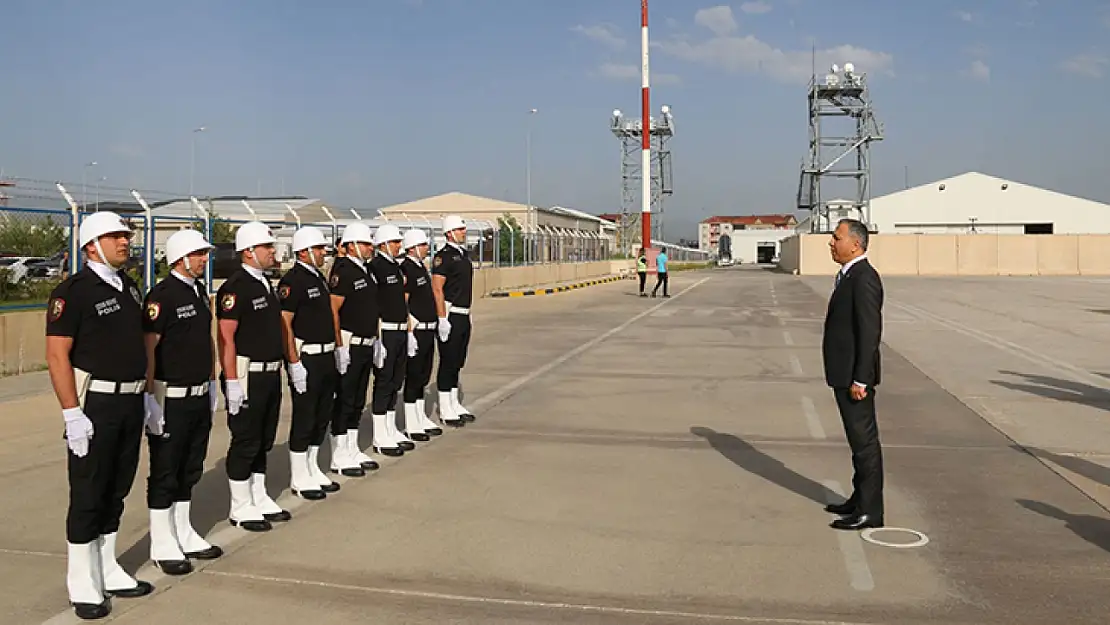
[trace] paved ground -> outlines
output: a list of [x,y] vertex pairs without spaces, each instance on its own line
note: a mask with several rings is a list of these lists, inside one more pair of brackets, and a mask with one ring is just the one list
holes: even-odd
[[[931,539],[923,548],[899,549],[867,543],[857,534],[832,531],[820,506],[850,483],[849,459],[833,401],[822,383],[819,348],[821,320],[831,279],[797,278],[756,269],[734,268],[675,274],[670,300],[634,297],[635,282],[625,281],[547,297],[484,300],[476,306],[475,342],[464,378],[467,400],[480,420],[383,466],[373,477],[346,480],[340,493],[316,504],[290,503],[295,519],[268,534],[245,536],[226,524],[227,493],[222,466],[226,427],[218,417],[208,472],[198,492],[199,527],[231,553],[189,576],[170,580],[148,570],[143,477],[137,481],[123,525],[124,565],[160,587],[152,597],[116,601],[112,620],[121,623],[483,623],[664,623],[861,624],[1104,623],[1110,606],[1110,516],[1102,505],[1110,504],[1109,380],[1099,359],[1109,338],[1110,283],[1067,279],[889,279],[883,384],[878,399],[886,456],[888,525],[918,529]],[[0,531],[0,605],[8,606],[4,623],[73,622],[65,613],[63,524],[65,492],[59,421],[41,374],[0,382],[0,476],[7,495]],[[271,493],[287,488],[285,447],[275,451]],[[899,542],[907,536],[887,533],[875,537]]]

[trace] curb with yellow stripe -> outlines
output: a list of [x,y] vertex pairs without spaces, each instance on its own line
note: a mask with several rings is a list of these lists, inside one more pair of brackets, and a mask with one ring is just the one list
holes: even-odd
[[603,278],[559,286],[540,289],[534,289],[507,291],[491,292],[489,297],[501,298],[508,297],[520,297],[538,295],[546,295],[578,289],[600,284],[613,282],[626,278],[622,276],[612,276]]

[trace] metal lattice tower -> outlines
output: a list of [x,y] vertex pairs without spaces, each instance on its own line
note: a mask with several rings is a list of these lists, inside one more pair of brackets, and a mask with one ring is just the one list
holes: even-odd
[[[876,120],[867,84],[867,74],[856,73],[852,63],[845,63],[843,70],[834,64],[828,74],[819,83],[815,71],[810,81],[808,95],[809,125],[809,155],[802,165],[797,198],[797,208],[811,213],[811,232],[830,232],[835,225],[823,193],[822,184],[825,177],[855,179],[855,193],[842,195],[853,214],[835,216],[858,218],[870,227],[871,174],[870,143],[882,140],[882,125]],[[832,129],[825,127],[835,124]]]
[[[642,134],[642,120],[625,118],[620,110],[614,110],[611,118],[610,131],[621,141],[621,205],[617,249],[630,254],[639,240],[641,224]],[[663,240],[664,227],[663,212],[663,198],[673,193],[672,180],[671,153],[667,143],[674,133],[674,122],[669,106],[663,105],[661,109],[662,119],[650,118],[651,167],[650,178],[651,189],[652,239]]]

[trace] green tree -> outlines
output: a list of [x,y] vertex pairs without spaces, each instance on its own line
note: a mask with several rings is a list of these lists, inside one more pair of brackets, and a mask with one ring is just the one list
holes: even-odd
[[524,241],[522,228],[513,215],[506,213],[498,218],[499,236],[499,259],[501,263],[507,263],[511,260],[516,263],[522,263],[524,258]]
[[36,216],[17,214],[9,214],[0,219],[0,251],[25,256],[48,256],[66,249],[68,241],[66,230],[56,223],[53,217],[40,218]]

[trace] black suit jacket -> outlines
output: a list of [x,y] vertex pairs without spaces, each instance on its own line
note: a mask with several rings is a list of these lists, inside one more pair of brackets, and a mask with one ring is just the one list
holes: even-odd
[[872,265],[865,258],[856,262],[840,280],[830,297],[824,328],[822,347],[826,381],[832,388],[848,388],[856,381],[871,387],[876,386],[881,382],[880,348],[882,329],[883,288],[881,278]]

